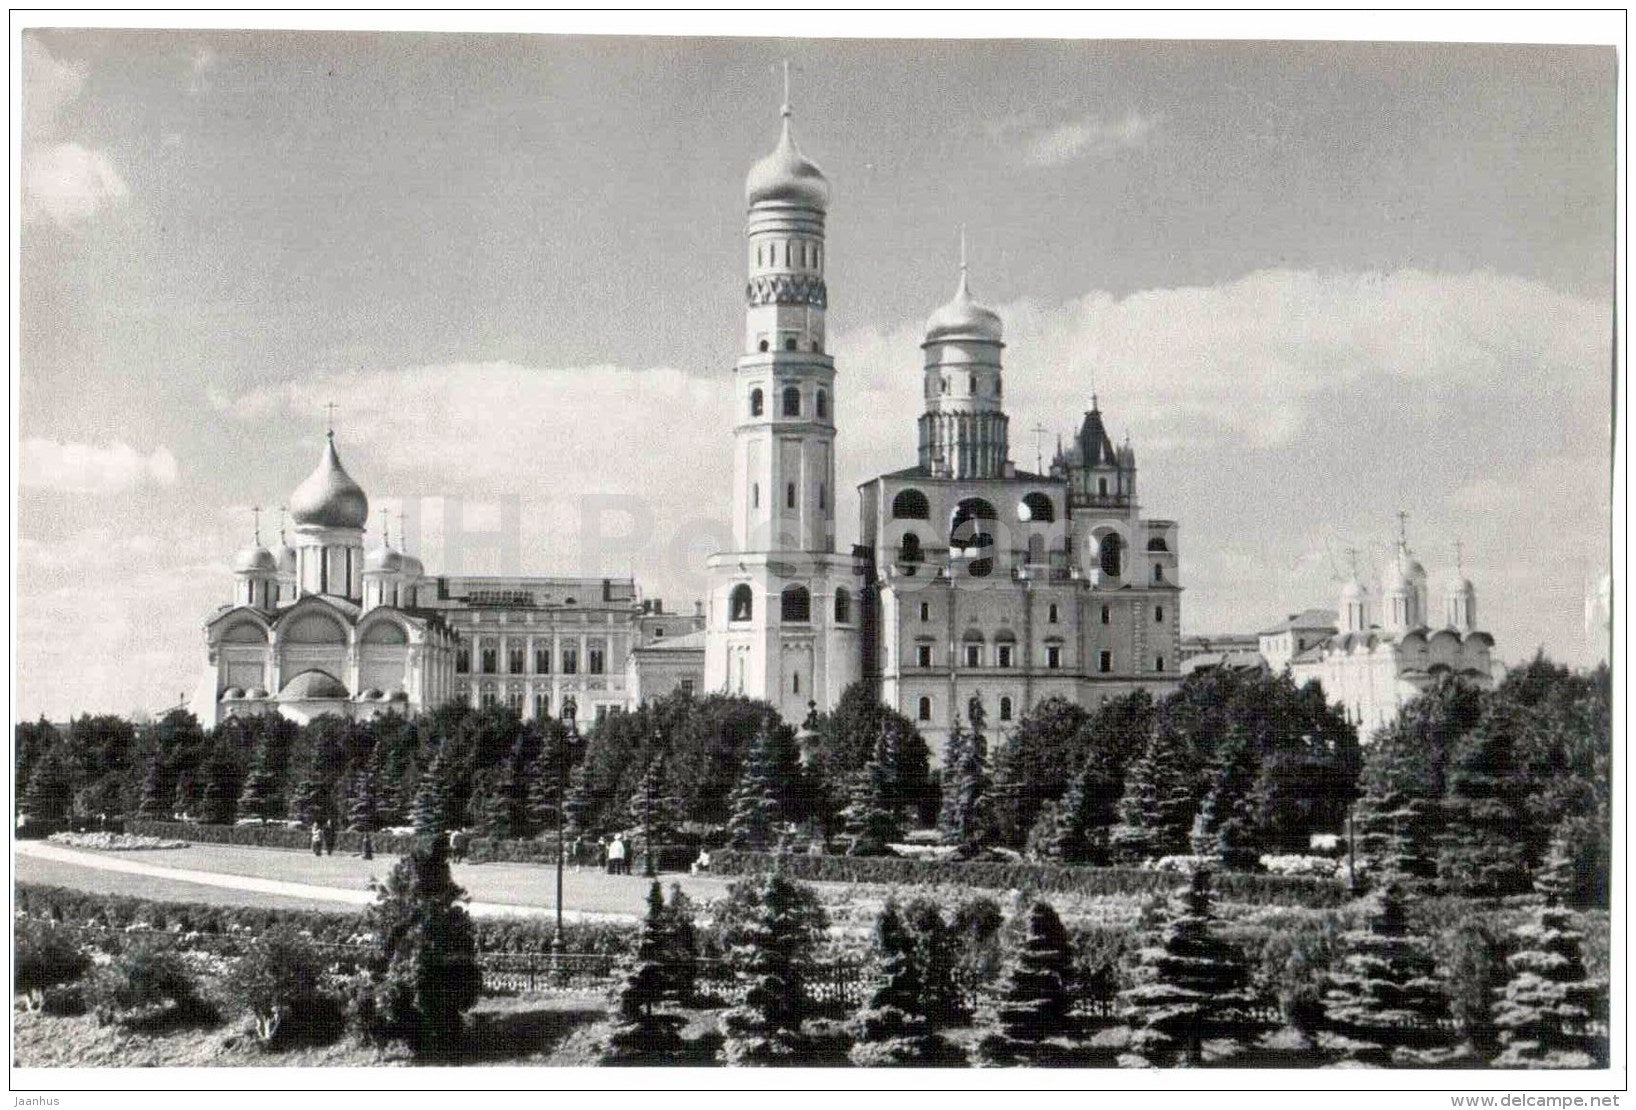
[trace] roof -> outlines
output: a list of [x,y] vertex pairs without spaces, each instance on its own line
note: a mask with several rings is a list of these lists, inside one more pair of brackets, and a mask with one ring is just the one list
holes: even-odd
[[368,500],[362,488],[347,474],[338,457],[332,431],[326,438],[325,446],[317,467],[292,493],[289,503],[290,518],[298,525],[331,528],[363,529],[368,519]]
[[1031,472],[1016,468],[1010,476],[994,478],[979,479],[933,476],[928,468],[917,465],[878,475],[858,484],[860,488],[867,486],[876,481],[893,479],[956,483],[966,485],[1012,481],[1032,484],[1049,483],[1064,484],[1065,479]]
[[1338,629],[1338,614],[1335,610],[1313,608],[1292,614],[1283,621],[1269,628],[1262,630],[1258,635],[1270,635],[1292,630],[1311,631],[1334,631]]
[[633,653],[640,652],[687,652],[704,650],[706,642],[706,631],[701,630],[657,640],[650,644],[632,649]]
[[279,693],[279,700],[287,701],[325,699],[345,699],[350,697],[346,687],[336,678],[321,670],[308,670],[300,673],[290,680]]
[[1267,665],[1264,659],[1258,651],[1239,650],[1222,652],[1205,652],[1194,655],[1183,661],[1182,669],[1185,674],[1198,669],[1220,668],[1231,670],[1265,670]]

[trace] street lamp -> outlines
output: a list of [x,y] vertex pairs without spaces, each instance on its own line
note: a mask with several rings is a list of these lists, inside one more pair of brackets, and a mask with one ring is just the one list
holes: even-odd
[[563,898],[565,847],[564,843],[565,825],[564,816],[569,749],[577,742],[577,703],[573,697],[567,697],[562,705],[562,718],[566,733],[555,758],[557,779],[556,804],[556,823],[555,930],[551,948],[554,962],[561,955],[563,948]]

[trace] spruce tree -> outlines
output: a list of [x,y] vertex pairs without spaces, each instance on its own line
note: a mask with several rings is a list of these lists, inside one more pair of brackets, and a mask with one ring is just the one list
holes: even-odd
[[32,769],[22,802],[22,811],[32,823],[53,823],[65,821],[69,816],[74,786],[71,767],[61,747],[53,747],[38,759]]
[[410,820],[417,833],[437,835],[459,826],[451,769],[441,750],[422,773],[411,809]]
[[650,763],[632,795],[627,809],[628,819],[638,830],[649,873],[656,871],[658,860],[658,849],[673,840],[682,807],[670,789],[663,755]]
[[584,765],[573,767],[567,778],[567,790],[563,803],[564,835],[570,839],[591,835],[595,830],[596,802],[590,786]]
[[962,943],[952,925],[945,919],[937,902],[929,898],[921,897],[913,900],[904,908],[903,917],[912,956],[917,965],[921,986],[923,1011],[934,1029],[962,1026],[968,1022],[970,1015],[957,978],[957,969]]
[[1591,1033],[1590,1022],[1603,1019],[1607,984],[1588,980],[1582,956],[1582,936],[1563,900],[1575,887],[1570,847],[1559,837],[1543,865],[1536,884],[1545,902],[1538,911],[1513,933],[1513,953],[1506,959],[1508,976],[1494,1007],[1494,1022],[1503,1049],[1492,1065],[1500,1068],[1533,1069],[1607,1067],[1608,1039]]
[[856,1067],[900,1067],[963,1066],[965,1055],[936,1032],[928,1009],[926,972],[895,900],[888,900],[876,922],[875,939],[880,981],[851,1026],[856,1039],[848,1057]]
[[1141,757],[1131,764],[1118,810],[1118,821],[1109,834],[1115,857],[1130,861],[1186,854],[1190,846],[1190,833],[1195,813],[1190,767],[1192,758],[1188,743],[1179,731],[1161,724],[1155,728]]
[[269,737],[264,736],[258,744],[250,766],[246,774],[238,802],[238,813],[242,817],[266,821],[275,817],[278,812],[276,795],[277,779],[270,765]]
[[1035,900],[1028,913],[1026,933],[1020,948],[1011,954],[991,1007],[983,1015],[984,1033],[975,1045],[975,1061],[984,1066],[1031,1065],[1061,1063],[1066,1056],[1062,1047],[1049,1042],[1073,1033],[1072,1012],[1073,952],[1065,929],[1050,903]]
[[373,833],[382,827],[382,809],[379,796],[377,767],[372,762],[360,768],[353,777],[348,804],[348,828],[361,833]]
[[1098,760],[1089,760],[1071,782],[1063,798],[1050,809],[1048,822],[1046,811],[1042,807],[1041,826],[1037,840],[1039,857],[1070,863],[1105,865],[1109,857],[1109,831],[1115,817],[1120,787]]
[[1442,807],[1444,833],[1438,859],[1438,880],[1444,889],[1469,896],[1502,896],[1524,892],[1529,888],[1527,849],[1526,781],[1516,766],[1515,742],[1521,709],[1506,700],[1494,698],[1474,730],[1456,741],[1449,762],[1446,793]]
[[765,723],[757,733],[747,754],[739,782],[730,800],[731,812],[727,825],[730,845],[736,849],[764,851],[776,843],[783,815],[779,801],[779,785],[775,778],[771,736]]
[[1130,1043],[1134,1056],[1125,1062],[1141,1066],[1197,1066],[1202,1063],[1205,1039],[1243,1033],[1237,1014],[1249,1002],[1247,969],[1237,950],[1213,933],[1209,870],[1194,870],[1189,886],[1171,897],[1168,916],[1154,944],[1141,950],[1133,975],[1134,985],[1120,994],[1122,1009],[1133,1032]]
[[288,812],[290,818],[304,824],[314,824],[326,817],[331,807],[328,787],[314,774],[310,773],[300,778],[290,796]]
[[671,994],[666,962],[671,953],[670,919],[659,882],[652,882],[647,899],[648,909],[621,984],[615,992],[610,1024],[599,1041],[599,1062],[603,1065],[672,1065],[685,1047],[679,1029],[685,1019],[680,1015],[657,1012],[657,1007]]
[[159,754],[155,752],[149,757],[141,789],[137,811],[137,817],[154,820],[164,820],[171,815],[165,804],[166,794],[166,779],[163,762]]
[[889,845],[901,839],[903,832],[902,813],[894,801],[894,783],[897,779],[895,743],[884,729],[877,738],[874,756],[852,777],[849,787],[849,805],[840,813],[851,840],[847,854],[862,856],[890,854]]
[[800,1066],[806,1042],[802,1027],[811,1010],[803,988],[824,916],[811,892],[775,871],[743,888],[751,902],[749,919],[737,930],[729,957],[737,977],[748,984],[741,1003],[724,1014],[721,1024],[725,1035],[721,1060],[732,1066]]
[[1413,1060],[1412,1050],[1432,1047],[1440,1038],[1435,1023],[1447,1013],[1447,1002],[1436,977],[1436,967],[1428,937],[1412,932],[1406,917],[1403,885],[1388,881],[1364,904],[1368,927],[1342,935],[1344,953],[1339,968],[1332,973],[1324,1004],[1328,1024],[1345,1038],[1338,1047],[1355,1063],[1378,1065]]
[[665,997],[682,1004],[690,1003],[696,994],[699,967],[696,910],[694,904],[677,883],[672,883],[668,902],[661,920],[665,971]]
[[513,763],[507,758],[488,778],[474,802],[475,824],[482,836],[497,840],[511,839],[518,836],[523,826],[523,796],[522,786]]
[[1253,737],[1242,723],[1233,722],[1217,750],[1208,787],[1194,823],[1192,841],[1194,855],[1218,858],[1223,867],[1233,870],[1254,870],[1265,846],[1259,825],[1257,798],[1260,760]]
[[987,839],[992,825],[989,814],[990,784],[986,739],[976,727],[967,735],[957,721],[948,743],[952,761],[945,765],[940,826],[946,840],[960,847],[964,854],[974,854]]

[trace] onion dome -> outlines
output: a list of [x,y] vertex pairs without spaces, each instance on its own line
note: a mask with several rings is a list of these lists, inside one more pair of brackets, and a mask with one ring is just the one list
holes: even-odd
[[396,551],[384,545],[368,552],[365,558],[363,574],[397,574],[401,572],[405,557]]
[[934,312],[927,320],[925,343],[968,340],[999,344],[1002,339],[1002,324],[999,315],[991,309],[978,303],[971,295],[964,265],[957,290],[952,299]]
[[246,700],[256,700],[265,699],[269,696],[266,689],[259,687],[252,687],[247,689],[244,696]]
[[345,471],[338,457],[332,432],[327,435],[324,451],[317,468],[295,490],[289,503],[290,514],[298,526],[363,529],[368,517],[368,500],[363,490]]
[[1366,595],[1365,587],[1354,577],[1344,585],[1341,591],[1340,596],[1342,603],[1362,601]]
[[406,584],[413,584],[425,576],[424,564],[417,557],[406,554],[402,556],[400,573],[403,580]]
[[825,212],[829,199],[829,186],[819,167],[801,154],[792,137],[790,123],[790,108],[783,108],[783,127],[775,150],[752,165],[746,180],[746,201],[751,206],[766,203],[782,203]]
[[236,575],[276,575],[279,569],[278,562],[274,555],[258,543],[254,543],[238,551],[233,559],[232,570]]
[[245,692],[243,688],[235,687],[230,687],[223,691],[220,700],[225,701],[242,700],[245,696]]

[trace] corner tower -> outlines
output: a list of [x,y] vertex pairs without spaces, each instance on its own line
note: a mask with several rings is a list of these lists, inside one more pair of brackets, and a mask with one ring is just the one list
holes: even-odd
[[753,165],[746,180],[746,305],[743,343],[733,377],[733,549],[710,559],[711,589],[706,641],[706,688],[771,700],[791,722],[803,719],[810,701],[828,709],[858,673],[857,607],[850,559],[836,556],[834,512],[835,366],[825,349],[827,303],[825,223],[830,189],[820,169],[795,146],[787,93],[776,149]]

